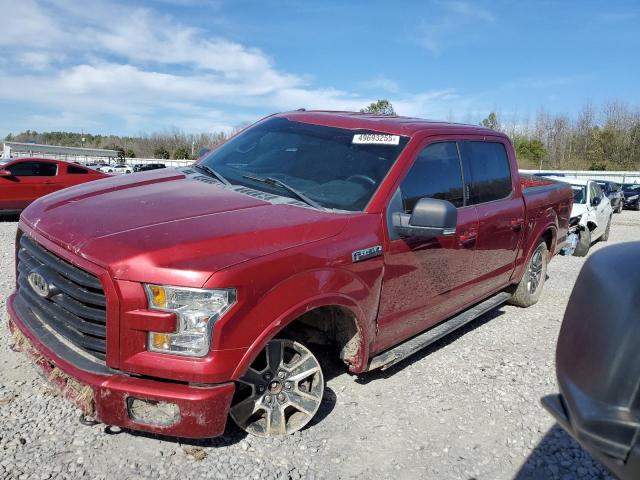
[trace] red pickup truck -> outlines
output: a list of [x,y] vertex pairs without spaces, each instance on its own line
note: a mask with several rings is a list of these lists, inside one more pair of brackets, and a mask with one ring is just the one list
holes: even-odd
[[355,113],[299,111],[268,116],[216,148],[192,166],[123,176],[62,191],[34,202],[22,215],[16,240],[17,287],[7,303],[15,339],[61,390],[94,419],[109,425],[182,437],[203,438],[222,434],[229,414],[245,431],[262,436],[292,433],[307,424],[319,408],[324,388],[322,366],[316,354],[337,355],[354,375],[392,365],[507,300],[522,307],[534,304],[542,292],[548,262],[565,242],[573,196],[569,186],[542,179],[521,181],[512,146],[506,135],[480,127]]

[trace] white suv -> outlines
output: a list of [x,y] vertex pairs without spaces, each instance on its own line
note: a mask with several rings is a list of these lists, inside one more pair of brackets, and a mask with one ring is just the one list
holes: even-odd
[[573,192],[574,201],[570,219],[569,234],[567,239],[568,245],[564,250],[565,254],[572,254],[576,256],[585,256],[589,251],[591,243],[599,239],[608,241],[613,211],[610,201],[598,183],[594,181],[567,177],[549,177],[554,180],[571,184]]

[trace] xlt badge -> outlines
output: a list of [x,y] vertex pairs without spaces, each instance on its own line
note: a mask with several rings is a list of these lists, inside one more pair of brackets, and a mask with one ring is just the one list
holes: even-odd
[[379,245],[359,250],[352,252],[352,260],[354,263],[378,256],[382,254],[382,246]]

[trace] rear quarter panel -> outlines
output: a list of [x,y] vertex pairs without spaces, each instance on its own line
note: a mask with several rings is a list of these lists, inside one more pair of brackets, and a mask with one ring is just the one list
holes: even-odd
[[524,265],[541,237],[547,231],[551,231],[551,244],[549,251],[550,258],[559,252],[566,240],[571,210],[573,203],[573,196],[571,188],[568,184],[547,179],[534,180],[530,177],[523,177],[521,182],[526,209],[526,215],[524,240],[516,261],[516,268],[512,277],[515,281],[519,281],[524,271]]

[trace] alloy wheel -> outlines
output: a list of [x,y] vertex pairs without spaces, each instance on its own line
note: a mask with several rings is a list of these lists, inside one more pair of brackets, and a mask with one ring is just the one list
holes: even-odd
[[534,294],[537,290],[540,284],[543,272],[543,262],[544,262],[542,245],[535,250],[532,256],[527,273],[528,277],[527,285],[527,289],[530,294]]
[[232,418],[239,427],[251,434],[264,437],[290,434],[303,428],[313,417],[320,407],[324,390],[324,380],[319,362],[309,349],[299,342],[283,339],[273,339],[266,347],[237,384],[236,394],[230,412]]

